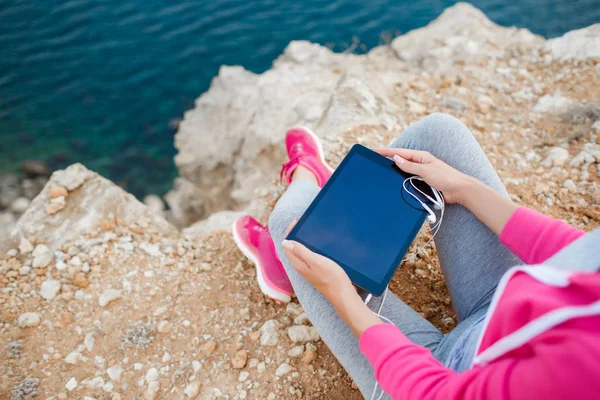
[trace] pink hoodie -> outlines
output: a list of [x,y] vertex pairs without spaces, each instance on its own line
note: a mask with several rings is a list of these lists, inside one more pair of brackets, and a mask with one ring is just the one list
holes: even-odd
[[[523,267],[510,269],[502,279],[490,306],[472,369],[459,373],[446,368],[432,356],[429,350],[413,343],[401,333],[395,325],[381,324],[368,328],[360,337],[360,348],[374,368],[376,380],[393,399],[596,399],[600,397],[600,274],[572,271],[545,266]],[[585,233],[561,221],[552,219],[522,206],[513,215],[501,233],[500,240],[527,264],[539,264]]]

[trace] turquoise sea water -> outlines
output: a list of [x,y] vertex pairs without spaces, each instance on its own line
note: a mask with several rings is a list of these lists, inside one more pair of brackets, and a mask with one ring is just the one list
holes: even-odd
[[[174,129],[169,127],[169,120],[182,117],[184,111],[192,107],[194,99],[207,89],[220,64],[241,65],[255,72],[265,71],[291,40],[304,39],[328,45],[341,52],[357,36],[367,49],[380,44],[382,32],[403,32],[426,25],[454,1],[360,0],[269,0],[247,1],[221,0],[189,0],[182,2],[171,0],[0,0],[0,172],[17,168],[19,162],[25,158],[45,159],[56,169],[78,161],[119,183],[138,196],[151,192],[162,193],[169,189],[176,172],[172,161]],[[497,23],[528,28],[549,38],[600,21],[600,0],[527,0],[517,1],[481,0],[472,2]]]

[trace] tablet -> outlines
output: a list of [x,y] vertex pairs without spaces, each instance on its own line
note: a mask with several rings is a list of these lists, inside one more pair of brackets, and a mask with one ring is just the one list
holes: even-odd
[[400,170],[393,161],[359,144],[353,146],[329,180],[288,235],[286,239],[300,242],[313,251],[334,261],[342,267],[355,285],[377,296],[382,294],[422,225],[427,215],[422,206],[403,190],[403,181],[411,175]]

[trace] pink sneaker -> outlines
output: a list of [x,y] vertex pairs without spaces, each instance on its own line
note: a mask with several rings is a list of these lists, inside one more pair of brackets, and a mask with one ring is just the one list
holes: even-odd
[[290,161],[283,164],[279,178],[285,177],[287,184],[291,182],[292,173],[299,164],[311,171],[317,178],[319,187],[323,187],[334,171],[325,161],[321,143],[317,136],[307,128],[299,126],[291,129],[286,133],[286,146],[288,155]]
[[257,273],[257,281],[262,292],[269,297],[275,300],[283,302],[289,302],[294,292],[286,272],[277,255],[272,238],[267,228],[263,226],[253,218],[249,216],[244,216],[237,219],[233,225],[233,238],[238,247],[244,254],[249,259],[255,264]]

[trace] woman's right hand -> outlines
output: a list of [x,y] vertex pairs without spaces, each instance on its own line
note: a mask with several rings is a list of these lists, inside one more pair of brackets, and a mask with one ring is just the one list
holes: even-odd
[[467,189],[468,185],[472,182],[473,178],[459,171],[440,160],[428,152],[422,151],[398,148],[380,148],[372,150],[384,156],[393,158],[397,166],[402,170],[408,173],[420,176],[428,185],[442,192],[444,199],[446,203],[461,203],[462,199],[462,195]]

